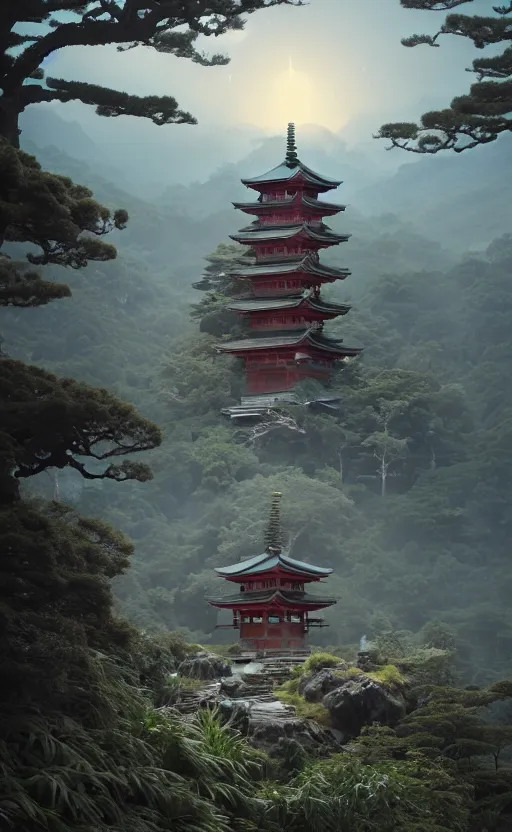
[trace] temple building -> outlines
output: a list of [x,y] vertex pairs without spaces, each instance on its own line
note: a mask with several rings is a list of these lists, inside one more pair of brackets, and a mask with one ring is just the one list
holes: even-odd
[[258,193],[256,201],[234,203],[234,207],[256,218],[251,224],[232,235],[232,239],[251,249],[254,263],[231,272],[230,277],[241,280],[251,288],[247,295],[231,302],[227,307],[247,321],[247,337],[217,344],[218,351],[238,357],[245,362],[247,391],[242,403],[246,407],[261,401],[290,400],[288,395],[303,379],[315,379],[323,383],[328,383],[334,363],[356,357],[362,348],[345,345],[342,339],[334,339],[324,333],[324,322],[346,314],[351,309],[348,305],[324,301],[321,296],[321,286],[346,278],[350,273],[348,269],[325,266],[319,259],[322,250],[346,241],[350,235],[334,233],[322,220],[344,210],[344,206],[323,201],[318,197],[342,183],[314,172],[298,159],[294,125],[289,124],[286,157],[281,164],[260,176],[243,180],[243,184]]
[[283,550],[280,516],[280,492],[273,495],[270,517],[265,540],[266,550],[261,554],[215,570],[219,576],[238,587],[236,593],[216,598],[207,598],[210,604],[219,609],[232,611],[232,624],[217,626],[239,630],[241,646],[246,654],[259,656],[297,654],[307,651],[307,635],[311,628],[327,626],[322,618],[311,615],[336,603],[335,599],[310,593],[307,588],[308,584],[320,582],[332,573],[332,569],[322,567],[290,558]]

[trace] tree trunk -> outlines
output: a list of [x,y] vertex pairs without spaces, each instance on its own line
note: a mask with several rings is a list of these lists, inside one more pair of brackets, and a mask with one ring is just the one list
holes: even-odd
[[386,457],[384,453],[381,461],[381,496],[383,499],[386,495],[386,484],[388,464],[390,464],[386,462]]

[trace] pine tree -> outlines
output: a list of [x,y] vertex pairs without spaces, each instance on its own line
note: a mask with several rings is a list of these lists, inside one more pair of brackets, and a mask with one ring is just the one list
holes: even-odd
[[96,85],[44,76],[44,61],[57,50],[71,46],[91,46],[117,44],[119,52],[139,46],[148,46],[160,52],[186,58],[204,66],[226,64],[229,60],[221,54],[206,55],[195,48],[198,36],[218,36],[230,30],[243,28],[244,22],[241,15],[278,5],[302,5],[301,0],[177,0],[67,0],[2,0],[0,12],[0,87],[3,92],[0,102],[0,133],[16,146],[19,134],[18,115],[32,103],[78,100],[96,107],[97,114],[109,117],[132,115],[149,118],[157,125],[176,123],[197,123],[192,115],[180,109],[176,99],[171,96],[150,96],[140,97]]
[[[468,94],[456,97],[447,109],[425,113],[419,123],[391,123],[383,125],[376,137],[391,140],[391,146],[418,153],[431,154],[448,149],[458,152],[495,141],[500,134],[512,131],[512,121],[509,117],[512,107],[512,49],[510,45],[512,28],[512,2],[506,2],[502,5],[492,5],[490,10],[495,16],[449,14],[435,36],[415,34],[401,41],[404,46],[411,47],[423,44],[438,48],[440,36],[448,34],[468,38],[478,50],[491,45],[505,44],[503,52],[491,57],[474,59],[471,71],[476,74],[478,81],[471,86]],[[474,1],[470,0],[400,0],[402,6],[409,9],[435,11],[450,10]]]
[[[113,213],[95,201],[90,190],[80,185],[76,185],[68,178],[43,171],[35,158],[13,147],[4,139],[0,139],[0,249],[7,243],[25,243],[39,250],[27,254],[28,261],[35,266],[56,265],[78,269],[85,267],[89,261],[105,261],[114,259],[117,253],[113,245],[105,243],[100,238],[114,229],[124,229],[128,219],[126,211],[120,210]],[[0,257],[0,306],[38,306],[71,294],[67,285],[44,280],[38,272],[27,267],[26,263],[16,263],[2,253]]]

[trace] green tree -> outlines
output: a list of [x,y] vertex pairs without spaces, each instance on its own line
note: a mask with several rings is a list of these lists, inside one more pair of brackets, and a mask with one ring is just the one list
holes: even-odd
[[205,258],[208,264],[201,280],[194,284],[194,288],[206,292],[204,298],[197,304],[193,304],[191,308],[191,319],[200,321],[200,331],[218,337],[228,334],[233,334],[241,327],[236,314],[225,309],[231,299],[251,289],[246,281],[232,278],[232,274],[236,268],[246,267],[255,262],[250,256],[250,250],[242,250],[239,245],[227,244],[219,244],[213,252]]
[[[402,40],[402,44],[409,47],[425,44],[435,47],[439,46],[438,40],[443,35],[453,35],[470,39],[478,50],[488,46],[503,44],[505,48],[498,55],[474,59],[471,70],[479,79],[471,86],[468,94],[456,97],[447,109],[425,113],[419,123],[391,123],[381,126],[377,138],[391,139],[391,146],[418,153],[436,153],[441,150],[450,149],[458,152],[494,141],[503,133],[512,131],[512,122],[510,115],[512,108],[512,49],[510,45],[512,21],[512,2],[506,2],[502,5],[489,4],[489,15],[466,15],[458,13],[449,14],[435,36],[415,34]],[[451,10],[474,1],[472,0],[400,0],[402,6],[409,9],[435,11]]]
[[3,93],[0,102],[0,133],[16,146],[19,132],[18,123],[19,114],[31,103],[78,100],[96,107],[97,114],[109,117],[131,115],[149,118],[157,125],[173,123],[196,123],[191,114],[180,109],[173,96],[152,96],[140,97],[86,83],[45,77],[44,64],[46,59],[59,49],[72,46],[92,46],[116,44],[120,51],[146,45],[160,52],[186,58],[205,66],[228,63],[228,59],[218,53],[210,57],[195,49],[198,36],[218,36],[230,30],[244,28],[241,15],[277,5],[300,5],[300,0],[198,0],[193,4],[186,0],[93,0],[5,0],[0,11],[0,87]]
[[[113,213],[95,201],[90,190],[75,184],[70,179],[43,171],[35,158],[14,148],[4,139],[0,137],[0,250],[5,244],[14,243],[29,245],[27,259],[32,265],[41,266],[49,264],[80,269],[90,261],[106,261],[116,258],[116,248],[98,239],[114,229],[123,229],[128,219],[126,211],[118,210]],[[14,262],[2,252],[0,256],[0,306],[38,306],[71,294],[66,284],[45,281],[39,272],[27,269],[26,264]]]
[[4,357],[1,361],[0,390],[0,499],[11,501],[19,496],[18,481],[33,476],[51,468],[72,467],[87,479],[111,479],[119,481],[130,479],[146,480],[152,478],[148,465],[126,461],[116,465],[118,457],[159,446],[162,435],[157,427],[139,415],[132,406],[121,402],[105,390],[97,390],[69,379],[61,379],[44,371]]
[[388,477],[394,473],[390,468],[395,463],[407,455],[408,438],[398,438],[390,433],[390,423],[397,412],[404,408],[406,402],[400,401],[388,401],[382,400],[380,404],[379,411],[380,425],[378,430],[372,433],[363,441],[362,446],[370,448],[377,463],[377,475],[380,481],[380,487],[381,497],[385,497]]

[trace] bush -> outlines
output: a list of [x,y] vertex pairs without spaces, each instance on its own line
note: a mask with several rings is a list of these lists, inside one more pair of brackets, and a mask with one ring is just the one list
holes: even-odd
[[308,703],[300,694],[284,690],[284,686],[279,690],[275,691],[275,696],[285,704],[293,706],[296,710],[297,717],[304,719],[309,719],[314,720],[320,724],[329,727],[331,726],[331,719],[328,710],[320,703]]
[[339,657],[329,653],[323,652],[319,652],[311,655],[304,664],[304,673],[309,674],[313,674],[325,668],[335,667],[342,663]]
[[378,670],[365,673],[365,675],[387,688],[400,688],[407,684],[407,679],[395,665],[389,664],[378,669]]

